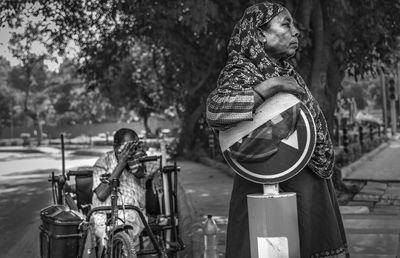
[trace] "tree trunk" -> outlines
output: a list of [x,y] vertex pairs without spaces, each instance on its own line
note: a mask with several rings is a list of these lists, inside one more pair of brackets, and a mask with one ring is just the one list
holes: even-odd
[[[331,47],[332,43],[330,25],[330,21],[325,9],[327,5],[323,2],[317,1],[312,2],[307,0],[302,2],[300,11],[297,16],[303,25],[307,29],[311,27],[312,31],[311,37],[312,41],[312,47],[308,48],[302,52],[302,58],[299,64],[299,70],[309,86],[314,96],[320,105],[323,111],[332,135],[334,120],[334,110],[336,103],[336,97],[342,81],[344,74],[339,70],[339,66]],[[336,189],[342,191],[348,191],[347,186],[343,183],[340,169],[335,166],[333,178],[334,184]]]
[[196,134],[196,130],[195,130],[197,123],[201,117],[205,109],[205,102],[199,103],[193,101],[187,106],[191,109],[187,111],[182,125],[182,132],[180,140],[179,149],[179,153],[187,156],[191,156],[194,152],[199,151],[195,149],[196,144],[196,140],[199,138]]
[[149,121],[149,116],[147,112],[143,112],[142,114],[144,129],[145,127],[146,135],[147,135],[152,133],[150,128],[149,126],[148,119]]
[[37,146],[41,146],[42,143],[43,131],[42,123],[41,123],[40,119],[36,119],[35,121],[34,119],[34,127],[37,133],[36,137],[37,139]]
[[313,37],[313,45],[314,49],[313,54],[313,59],[311,71],[311,80],[310,84],[312,93],[322,107],[322,109],[325,105],[326,99],[325,92],[328,62],[329,56],[327,49],[324,43],[324,39],[327,34],[325,30],[325,22],[323,18],[323,14],[321,6],[319,1],[317,1],[314,8],[312,14],[314,18],[311,22],[312,27],[314,32]]
[[42,135],[43,133],[42,128],[42,124],[39,116],[37,113],[30,110],[26,108],[25,111],[26,114],[33,120],[33,124],[35,132],[36,132],[37,146],[41,146],[42,140]]

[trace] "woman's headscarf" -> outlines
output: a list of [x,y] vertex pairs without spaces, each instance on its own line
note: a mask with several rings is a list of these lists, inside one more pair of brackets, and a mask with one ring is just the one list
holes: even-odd
[[239,85],[244,88],[248,88],[253,87],[270,78],[277,77],[293,77],[297,82],[308,93],[302,100],[312,115],[316,124],[317,130],[317,141],[314,153],[308,165],[317,174],[324,179],[332,175],[334,160],[333,146],[329,134],[325,118],[319,106],[301,77],[288,62],[283,61],[279,64],[272,61],[266,52],[257,35],[259,28],[269,22],[278,14],[286,9],[279,4],[267,2],[263,2],[252,6],[246,9],[244,14],[234,28],[227,48],[228,54],[228,60],[218,79],[217,86],[221,87],[228,84],[232,87]]

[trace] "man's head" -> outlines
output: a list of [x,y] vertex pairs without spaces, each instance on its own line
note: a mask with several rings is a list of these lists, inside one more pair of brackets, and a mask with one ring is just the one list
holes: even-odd
[[114,141],[113,145],[114,151],[116,155],[117,159],[118,159],[120,155],[122,150],[123,150],[126,143],[131,142],[139,142],[139,138],[135,131],[131,129],[127,128],[120,128],[114,135]]

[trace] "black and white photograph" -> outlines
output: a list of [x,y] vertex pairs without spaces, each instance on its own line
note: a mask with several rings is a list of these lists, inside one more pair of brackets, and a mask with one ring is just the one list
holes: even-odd
[[400,0],[74,0],[1,0],[0,5],[0,233],[0,257],[9,258],[327,258],[400,258]]

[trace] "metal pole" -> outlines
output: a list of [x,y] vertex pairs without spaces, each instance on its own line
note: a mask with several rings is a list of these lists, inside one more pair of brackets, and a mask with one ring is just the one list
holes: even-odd
[[61,134],[61,143],[62,159],[62,175],[65,176],[65,156],[64,141],[64,136],[65,135]]
[[391,122],[392,136],[396,135],[397,131],[397,127],[396,110],[396,100],[390,100],[391,117]]
[[59,197],[58,195],[59,200],[59,204],[64,204],[64,199],[63,201],[64,193],[64,188],[63,188],[65,181],[65,157],[64,140],[64,136],[65,135],[61,134],[61,142],[62,160],[62,175],[61,179],[59,176],[58,186],[59,190]]
[[263,191],[264,195],[275,195],[279,194],[279,185],[277,184],[264,184],[263,187]]
[[11,99],[10,102],[10,125],[11,137],[13,140],[14,136],[14,130],[13,115],[13,99]]
[[397,101],[398,99],[398,109],[400,113],[400,77],[399,79],[400,73],[400,68],[399,63],[396,64],[395,77],[395,78],[396,96],[397,94],[396,99]]
[[385,77],[383,69],[382,68],[380,69],[381,73],[381,78],[382,96],[382,100],[383,110],[382,108],[383,114],[384,132],[385,136],[387,133],[388,122],[387,119],[387,99],[386,92]]
[[[171,215],[171,205],[170,200],[168,194],[170,191],[168,183],[168,177],[167,173],[162,173],[163,188],[164,194],[164,200],[165,214],[167,217]],[[161,160],[162,166],[161,170],[164,166],[166,166],[167,160],[166,142],[164,138],[160,141]],[[166,242],[171,241],[171,230],[168,230],[165,232],[166,236]],[[166,245],[168,249],[170,245],[167,243]],[[176,218],[172,218],[170,219],[174,219]]]

